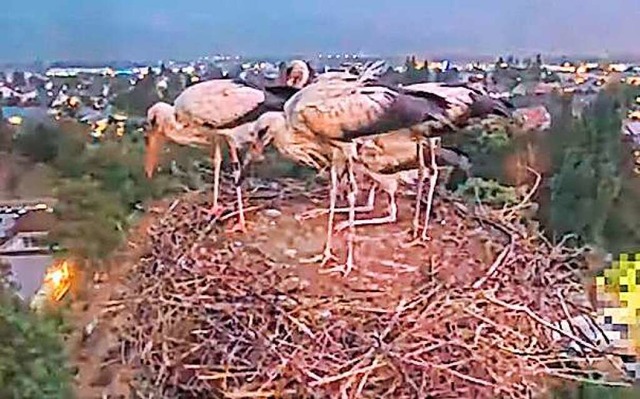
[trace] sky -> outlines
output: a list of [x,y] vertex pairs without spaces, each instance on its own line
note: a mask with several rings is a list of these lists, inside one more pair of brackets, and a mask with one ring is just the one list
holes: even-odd
[[272,0],[0,0],[0,62],[75,60],[83,61],[184,59],[219,53],[247,55],[283,55],[337,52],[361,52],[378,55],[402,55],[412,53],[428,56],[442,53],[487,55],[500,53],[589,54],[640,54],[640,0]]

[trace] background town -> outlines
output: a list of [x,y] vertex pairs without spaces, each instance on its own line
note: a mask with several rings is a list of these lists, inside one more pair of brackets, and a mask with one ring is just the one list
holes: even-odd
[[[109,265],[120,260],[129,230],[150,208],[148,204],[173,193],[198,190],[210,183],[208,154],[181,147],[171,147],[160,176],[152,181],[144,178],[142,163],[146,110],[157,101],[172,102],[186,87],[212,79],[252,76],[278,81],[289,59],[253,59],[232,55],[214,55],[189,61],[125,62],[94,64],[65,62],[0,65],[0,257],[8,279],[26,303],[35,303],[52,277],[51,273],[85,273],[83,287],[66,286],[60,298],[70,289],[87,302],[92,290],[107,281]],[[524,128],[515,132],[506,129],[468,136],[458,143],[473,160],[473,178],[454,182],[453,191],[500,206],[511,203],[519,191],[534,184],[527,167],[534,167],[543,177],[534,201],[539,205],[532,216],[552,241],[573,232],[576,245],[590,244],[608,253],[634,252],[640,247],[640,90],[640,63],[610,59],[549,58],[539,54],[520,56],[504,54],[489,60],[442,59],[432,56],[413,55],[386,59],[389,70],[380,77],[384,83],[406,85],[420,81],[482,84],[496,97],[508,99],[516,106]],[[84,362],[97,360],[75,345],[68,360],[62,351],[43,349],[50,361],[70,362],[69,370],[61,368],[50,380],[37,382],[49,389],[61,385],[65,393],[74,377],[87,397],[114,385],[107,367],[83,375]],[[250,171],[254,183],[284,177],[311,180],[313,173],[270,154],[264,164]],[[381,58],[370,55],[342,53],[305,57],[317,71],[357,71],[369,60]],[[83,341],[91,332],[93,318],[58,315],[55,332]],[[596,393],[583,392],[560,397],[631,397],[632,393],[594,388]],[[0,397],[65,397],[69,396],[12,396],[5,387],[0,387]],[[82,315],[83,300],[65,311]],[[39,335],[50,337],[52,333],[41,324]],[[54,337],[42,344],[57,348]],[[13,383],[28,385],[25,375]]]

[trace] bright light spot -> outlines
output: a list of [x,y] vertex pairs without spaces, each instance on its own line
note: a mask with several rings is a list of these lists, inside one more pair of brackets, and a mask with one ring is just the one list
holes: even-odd
[[17,126],[21,125],[23,121],[22,117],[18,116],[12,116],[14,117],[10,117],[7,119],[8,123],[12,125]]
[[56,301],[60,301],[69,290],[71,286],[71,281],[72,277],[71,268],[67,261],[63,261],[62,263],[52,266],[47,273],[44,280],[45,288],[49,294],[50,298]]

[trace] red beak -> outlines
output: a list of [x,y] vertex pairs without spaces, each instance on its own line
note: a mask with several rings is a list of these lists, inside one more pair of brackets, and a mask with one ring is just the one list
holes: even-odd
[[150,179],[153,177],[156,168],[159,160],[159,155],[164,143],[164,137],[157,133],[152,132],[148,137],[145,154],[145,162],[144,168],[146,177]]

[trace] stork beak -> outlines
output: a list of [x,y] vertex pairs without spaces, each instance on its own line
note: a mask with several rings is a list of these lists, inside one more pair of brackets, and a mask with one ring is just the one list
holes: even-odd
[[261,162],[265,159],[264,154],[264,146],[263,141],[259,140],[252,143],[249,151],[248,155],[245,160],[245,166],[252,162]]
[[295,70],[290,73],[290,74],[287,79],[286,84],[287,86],[294,87],[300,82],[302,78],[302,74],[299,71]]
[[158,163],[159,155],[164,143],[164,137],[156,132],[151,132],[147,136],[145,156],[145,163],[144,167],[145,171],[145,175],[150,180],[153,176]]

